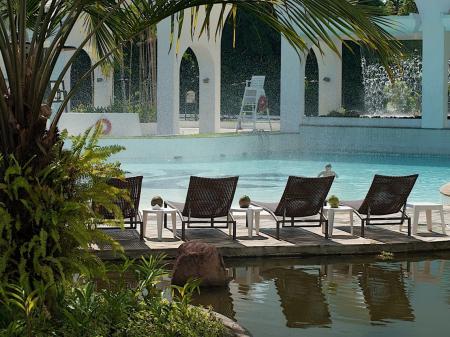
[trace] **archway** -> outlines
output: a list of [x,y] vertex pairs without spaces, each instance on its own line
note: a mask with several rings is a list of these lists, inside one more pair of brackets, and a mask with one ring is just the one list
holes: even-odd
[[[188,55],[195,57],[198,71],[198,97],[196,97],[198,104],[198,123],[199,133],[217,133],[220,129],[220,43],[210,43],[210,41],[198,41],[198,42],[187,45],[184,53],[179,55]],[[180,56],[178,60],[180,75],[183,60]],[[196,75],[191,75],[191,84],[195,86],[195,79]],[[180,108],[182,104],[179,104],[177,113],[182,112]],[[195,70],[195,60],[191,65]],[[185,97],[179,97],[182,99],[181,103],[185,100]],[[179,78],[179,85],[182,85],[181,79]],[[180,87],[180,95],[184,89]]]
[[[89,76],[88,78],[84,79],[80,85],[79,89],[74,95],[71,99],[70,105],[72,110],[75,109],[81,105],[85,107],[93,105],[93,76]],[[77,85],[83,75],[88,72],[91,67],[91,60],[88,54],[83,50],[77,56],[71,67],[70,74],[70,89]]]
[[[220,71],[221,41],[221,27],[211,26],[210,30],[218,32],[216,36],[208,38],[208,34],[195,33],[193,37],[189,22],[184,26],[177,40],[176,49],[171,43],[173,31],[170,18],[158,23],[158,65],[157,69],[158,77],[157,86],[158,90],[157,109],[157,133],[161,135],[176,134],[180,133],[180,69],[183,55],[189,47],[197,58],[199,71],[198,124],[200,133],[215,133],[220,131],[220,81],[221,75]],[[209,14],[212,22],[219,22],[218,18],[223,13],[220,5]],[[200,9],[198,21],[201,22],[207,13]]]
[[179,108],[180,118],[183,120],[198,120],[199,85],[199,67],[196,55],[191,48],[188,48],[182,57],[180,67],[180,85],[179,96],[180,104]]
[[319,112],[319,70],[318,63],[315,52],[311,48],[306,59],[305,68],[305,116],[317,116]]

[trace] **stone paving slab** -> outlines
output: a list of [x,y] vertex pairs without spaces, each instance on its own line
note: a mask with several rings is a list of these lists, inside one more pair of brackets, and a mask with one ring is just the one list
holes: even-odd
[[[228,234],[228,229],[217,229],[207,228],[186,230],[186,239],[191,240],[199,240],[215,245],[225,257],[295,256],[318,255],[371,254],[387,251],[395,253],[433,251],[450,249],[450,236],[442,234],[439,214],[433,211],[433,232],[428,232],[425,223],[425,214],[421,214],[419,221],[419,231],[417,235],[408,238],[406,224],[401,232],[398,225],[370,226],[365,229],[365,238],[360,237],[360,220],[355,215],[354,235],[351,235],[348,214],[336,214],[333,235],[329,240],[324,239],[321,228],[316,227],[300,228],[285,227],[280,230],[280,240],[275,239],[275,221],[266,215],[261,216],[260,232],[258,236],[254,233],[252,238],[248,238],[248,230],[245,225],[245,218],[237,215],[237,240],[233,241]],[[148,223],[144,241],[139,240],[139,230],[104,229],[110,234],[124,247],[126,254],[132,257],[137,257],[163,253],[171,257],[176,255],[177,248],[182,244],[181,238],[181,222],[177,221],[177,232],[178,238],[174,238],[171,229],[171,222],[168,229],[163,228],[163,237],[161,241],[157,240],[156,222],[155,218],[150,217]],[[107,259],[114,258],[111,249],[96,252],[101,257]],[[444,218],[450,223],[450,206],[444,208]],[[447,224],[447,231],[450,235],[450,228]]]

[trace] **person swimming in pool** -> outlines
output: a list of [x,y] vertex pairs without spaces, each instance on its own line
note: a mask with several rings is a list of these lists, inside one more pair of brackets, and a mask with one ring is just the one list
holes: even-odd
[[331,164],[327,164],[325,167],[325,170],[320,172],[318,176],[319,177],[324,177],[333,176],[337,178],[338,178],[338,176],[336,172],[332,170],[332,166]]

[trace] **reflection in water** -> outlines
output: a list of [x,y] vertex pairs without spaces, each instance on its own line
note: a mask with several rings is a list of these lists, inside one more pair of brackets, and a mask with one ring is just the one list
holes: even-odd
[[235,319],[235,315],[231,293],[229,287],[213,287],[211,288],[206,288],[201,290],[200,294],[193,299],[192,304],[196,305],[200,304],[210,306],[216,311],[232,319]]
[[[255,337],[276,335],[283,336],[375,336],[392,333],[400,337],[423,336],[423,329],[433,328],[434,336],[447,336],[450,329],[450,321],[442,317],[450,317],[450,262],[450,254],[441,255],[439,259],[394,261],[381,262],[367,257],[360,257],[352,259],[351,263],[345,263],[346,259],[335,258],[334,264],[327,260],[309,259],[300,260],[290,259],[271,259],[228,261],[230,274],[233,278],[229,288],[203,290],[201,296],[196,298],[196,303],[213,306],[215,310],[236,320],[245,326]],[[309,328],[305,335],[297,330]]]
[[371,321],[402,320],[413,321],[414,317],[410,303],[406,293],[403,277],[403,272],[401,268],[396,268],[397,266],[362,265],[362,270],[359,274],[359,280],[369,312]]
[[260,270],[257,266],[255,267],[250,267],[234,268],[232,269],[233,273],[233,279],[238,285],[239,294],[240,293],[247,296],[252,289],[250,285],[259,283],[262,281],[262,277],[260,275]]
[[322,293],[321,280],[318,271],[305,271],[301,269],[275,268],[262,272],[262,277],[267,278],[274,279],[277,292],[280,297],[282,310],[286,318],[288,327],[293,328],[301,328],[303,327],[325,325],[331,323],[330,315],[324,294]]

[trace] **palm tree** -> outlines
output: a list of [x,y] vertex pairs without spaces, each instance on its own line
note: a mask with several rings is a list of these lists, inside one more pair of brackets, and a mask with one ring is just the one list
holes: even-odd
[[[244,10],[252,13],[281,34],[300,52],[306,51],[308,40],[320,48],[324,44],[337,51],[332,40],[343,33],[349,39],[372,49],[386,62],[400,51],[399,45],[379,24],[388,24],[374,7],[360,4],[354,0],[165,0],[100,0],[96,1],[82,0],[0,0],[0,51],[5,66],[0,71],[0,153],[4,156],[13,154],[20,163],[37,156],[36,166],[42,167],[51,161],[50,150],[58,138],[58,122],[66,106],[84,79],[88,78],[97,67],[120,60],[122,46],[144,30],[155,25],[165,18],[172,17],[174,24],[182,27],[183,20],[190,20],[204,31],[209,32],[211,26],[209,14],[214,5],[223,6],[219,26],[223,25],[227,5],[232,7],[230,16],[235,18],[236,10]],[[69,92],[60,106],[51,114],[52,104],[65,74],[86,44],[91,44],[98,55],[98,59]],[[59,74],[55,85],[49,89],[50,79],[70,33],[79,20],[84,20],[86,37],[75,51]],[[196,22],[199,9],[203,4],[207,14],[204,22]],[[303,36],[297,34],[294,27],[299,27]]]

